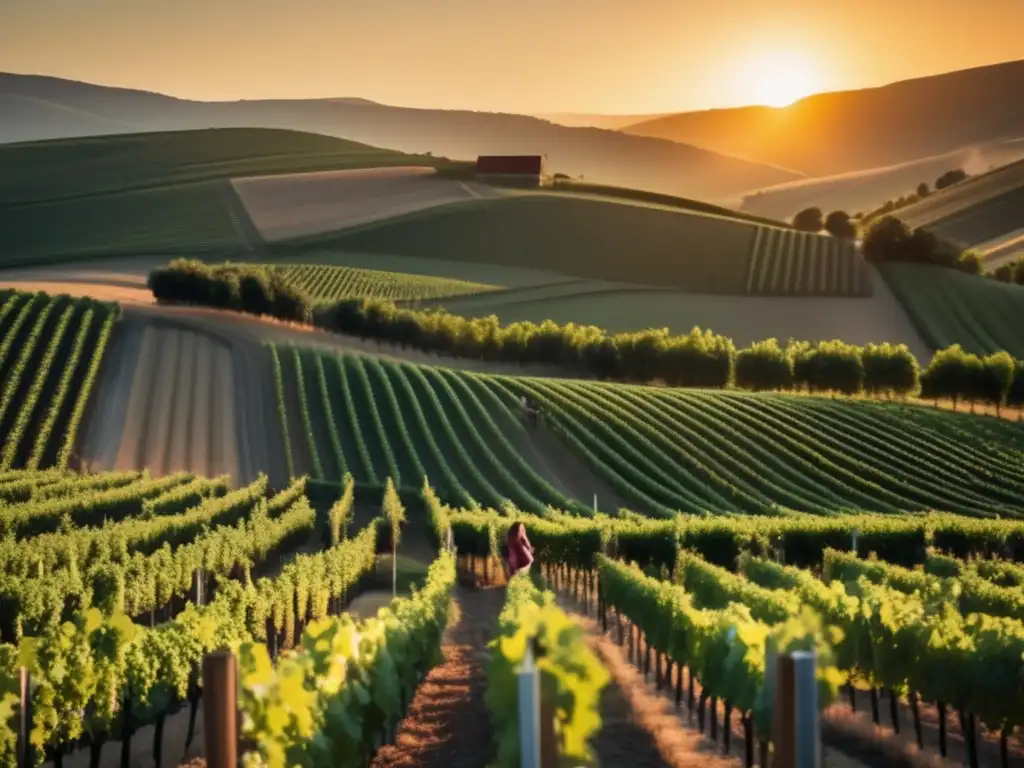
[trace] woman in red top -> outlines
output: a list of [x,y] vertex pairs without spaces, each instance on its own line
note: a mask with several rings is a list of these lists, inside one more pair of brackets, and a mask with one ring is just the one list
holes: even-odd
[[526,533],[525,526],[520,520],[510,526],[506,541],[508,549],[508,565],[510,573],[514,575],[529,570],[534,559],[533,548],[528,539]]

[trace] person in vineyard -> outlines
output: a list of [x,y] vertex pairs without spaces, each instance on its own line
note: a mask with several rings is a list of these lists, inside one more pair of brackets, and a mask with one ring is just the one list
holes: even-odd
[[528,539],[524,523],[516,520],[511,526],[506,537],[506,542],[508,550],[508,570],[512,576],[528,571],[534,560],[533,548]]

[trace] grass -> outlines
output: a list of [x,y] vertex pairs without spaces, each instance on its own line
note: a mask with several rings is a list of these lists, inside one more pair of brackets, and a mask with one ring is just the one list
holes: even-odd
[[1024,338],[1020,333],[1024,318],[1024,287],[975,276],[936,266],[916,264],[888,264],[880,269],[920,333],[931,347],[939,349],[958,343],[968,352],[982,354],[1005,350],[1018,359],[1024,356]]
[[498,290],[495,286],[459,280],[385,271],[323,265],[308,264],[304,265],[288,265],[276,267],[287,279],[305,290],[316,299],[324,301],[358,297],[384,299],[413,302],[457,296],[473,295]]
[[256,129],[213,129],[84,138],[7,145],[0,148],[0,265],[21,265],[104,256],[182,254],[205,256],[258,252],[264,247],[228,181],[234,177],[394,165],[444,166],[448,160],[385,150],[345,140],[291,131]]
[[[669,389],[576,381],[488,375],[362,358],[368,377],[348,375],[347,386],[355,392],[349,405],[337,398],[331,402],[339,433],[357,436],[343,448],[363,442],[371,468],[355,452],[343,458],[361,485],[388,475],[394,462],[406,490],[417,489],[425,474],[445,501],[462,506],[475,502],[498,509],[507,499],[522,509],[542,514],[547,505],[562,509],[570,503],[552,484],[551,467],[530,448],[533,438],[521,419],[518,402],[523,394],[541,404],[549,427],[592,475],[640,513],[668,516],[671,512],[785,514],[792,510],[817,514],[838,514],[856,509],[891,514],[934,509],[978,517],[1024,517],[1024,439],[1014,423],[910,405],[794,395]],[[333,362],[334,353],[306,350],[301,354],[321,356],[330,377],[353,368]],[[323,419],[316,390],[307,385],[313,421]],[[319,437],[321,454],[334,450],[325,437]],[[386,395],[386,379],[395,395]]]
[[686,212],[664,207],[550,193],[538,193],[465,201],[357,227],[346,231],[292,241],[289,248],[278,248],[277,253],[300,253],[309,248],[321,247],[364,254],[393,254],[476,264],[506,265],[555,272],[576,277],[617,282],[636,282],[679,287],[696,292],[743,293],[750,251],[756,226],[733,219]]

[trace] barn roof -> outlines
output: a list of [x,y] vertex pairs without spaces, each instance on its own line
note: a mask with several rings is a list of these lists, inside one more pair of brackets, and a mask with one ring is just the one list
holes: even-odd
[[477,172],[488,174],[523,174],[540,175],[543,171],[543,158],[539,155],[526,155],[494,156],[480,155],[477,161]]

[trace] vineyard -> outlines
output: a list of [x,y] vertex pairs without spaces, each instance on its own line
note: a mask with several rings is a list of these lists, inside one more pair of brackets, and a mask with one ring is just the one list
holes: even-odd
[[311,264],[307,265],[284,265],[276,267],[289,282],[306,291],[310,296],[319,301],[326,301],[358,297],[387,299],[393,301],[417,301],[478,294],[498,290],[493,286],[453,279],[358,268]]
[[858,256],[854,243],[837,238],[773,227],[759,227],[754,237],[747,274],[746,293],[757,295],[870,297],[872,292],[867,265]]
[[66,467],[73,456],[76,437],[114,325],[119,317],[117,306],[84,299],[5,291],[0,291],[0,434],[4,435],[0,458],[0,471],[22,468]]
[[[289,347],[276,348],[282,379],[279,403],[297,473],[334,483],[350,472],[360,486],[382,489],[384,478],[393,477],[400,488],[416,492],[426,476],[447,503],[501,507],[506,501],[539,515],[548,505],[590,515],[596,492],[600,509],[612,510],[620,503],[647,515],[751,513],[778,517],[794,510],[831,516],[857,509],[889,514],[937,510],[977,517],[1021,517],[1024,509],[1021,435],[1012,423],[979,421],[942,411],[886,403],[731,391],[685,390],[564,380],[488,375]],[[567,454],[587,470],[590,482],[562,483],[557,469]],[[540,406],[544,423],[536,429],[527,428],[520,401],[524,395]],[[549,435],[558,437],[559,453],[551,453]]]
[[[728,750],[731,733],[745,740],[746,765],[753,764],[756,743],[764,766],[773,700],[765,652],[817,646],[819,657],[819,691],[822,706],[837,702],[824,716],[834,734],[859,716],[885,728],[861,739],[892,738],[971,764],[1008,765],[1024,756],[1024,708],[1024,626],[1019,613],[1024,597],[1020,566],[998,556],[1021,558],[1024,529],[1019,522],[967,521],[952,516],[883,518],[868,516],[831,520],[741,518],[660,522],[638,518],[581,520],[556,514],[545,518],[522,517],[548,580],[577,596],[665,693],[682,706]],[[507,527],[507,518],[493,511],[453,511],[434,502],[431,515],[437,526],[451,526],[458,551],[483,558],[493,555],[490,531]]]
[[[0,473],[0,527],[0,750],[6,765],[15,760],[18,664],[32,674],[31,765],[87,749],[96,765],[120,741],[122,755],[196,754],[196,712],[211,694],[199,673],[205,653],[228,648],[238,658],[242,743],[256,764],[315,766],[328,754],[337,764],[368,765],[382,745],[393,742],[418,690],[440,657],[458,567],[477,573],[480,561],[490,561],[511,518],[525,521],[544,578],[539,587],[519,576],[509,584],[487,667],[485,698],[498,765],[519,765],[514,676],[529,640],[549,650],[538,666],[558,692],[553,711],[560,755],[575,762],[593,759],[609,673],[588,647],[588,631],[616,635],[636,664],[726,750],[745,752],[746,765],[765,764],[773,709],[765,653],[817,645],[824,706],[841,699],[866,717],[929,748],[984,757],[1024,757],[1014,730],[1024,724],[1024,623],[1024,522],[950,515],[748,516],[645,518],[632,514],[584,517],[550,509],[540,518],[506,506],[502,511],[448,508],[428,485],[420,488],[409,520],[396,494],[387,491],[377,516],[367,517],[354,503],[368,494],[350,481],[314,509],[305,477],[274,493],[264,477],[231,491],[227,477],[209,479],[185,474],[156,478],[136,472],[83,475],[49,470]],[[451,535],[459,560],[441,550],[410,597],[400,596],[379,614],[359,620],[345,611],[374,574],[378,547],[397,543],[404,530],[424,529],[439,550]],[[590,631],[565,607],[574,601],[598,623]],[[331,726],[343,711],[346,728]],[[934,674],[955,664],[956,674]]]
[[1024,319],[1024,287],[968,275],[955,270],[917,264],[887,264],[881,268],[884,276],[924,339],[936,350],[958,343],[969,353],[986,354],[1004,350],[1015,356],[1024,355],[1024,345],[1017,330]]

